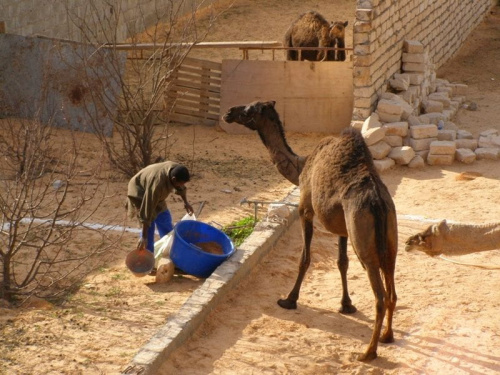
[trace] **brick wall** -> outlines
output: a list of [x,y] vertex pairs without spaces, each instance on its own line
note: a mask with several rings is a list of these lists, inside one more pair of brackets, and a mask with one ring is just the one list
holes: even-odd
[[189,12],[202,2],[206,6],[214,2],[214,0],[180,0],[176,1],[171,0],[74,0],[0,0],[0,23],[5,22],[6,32],[26,36],[41,35],[53,38],[59,38],[77,41],[84,41],[78,28],[75,24],[79,24],[79,18],[85,18],[88,25],[92,24],[98,14],[102,26],[92,27],[93,31],[100,30],[109,33],[108,37],[97,35],[100,42],[112,41],[116,40],[123,41],[130,36],[142,31],[145,27],[153,25],[159,17],[165,19],[172,3],[181,10],[181,14]]
[[362,120],[367,118],[373,110],[379,95],[385,91],[388,81],[394,73],[401,72],[403,45],[404,40],[419,40],[423,45],[435,70],[453,57],[469,34],[483,19],[493,5],[494,0],[358,0],[353,38],[354,52],[353,72],[354,78],[354,120]]

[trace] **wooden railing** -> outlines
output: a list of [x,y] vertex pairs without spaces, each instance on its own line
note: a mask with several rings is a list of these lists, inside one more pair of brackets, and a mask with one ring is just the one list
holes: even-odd
[[[215,125],[219,122],[220,110],[222,63],[186,57],[181,64],[172,75],[168,90],[165,96],[163,109],[158,107],[157,111],[166,111],[166,120],[187,124],[196,124]],[[246,41],[244,42],[210,42],[157,44],[151,43],[106,45],[106,47],[126,51],[130,51],[129,58],[136,59],[150,59],[151,51],[182,47],[189,48],[236,48],[242,51],[244,61],[249,59],[249,51],[259,50],[261,51],[268,50],[272,52],[272,60],[275,60],[275,51],[292,49],[299,51],[299,57],[302,50],[345,50],[347,55],[353,48],[302,47],[283,47],[280,42],[272,41]]]

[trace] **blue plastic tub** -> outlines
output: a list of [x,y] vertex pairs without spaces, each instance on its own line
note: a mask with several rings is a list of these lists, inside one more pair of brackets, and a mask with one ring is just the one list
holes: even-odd
[[[208,224],[202,222],[191,220],[184,220],[177,223],[174,228],[174,235],[170,253],[170,257],[176,267],[187,273],[202,278],[208,278],[216,268],[234,253],[235,249],[231,239],[222,231]],[[213,254],[202,249],[196,246],[197,243],[204,243],[207,242],[216,242],[222,250],[223,254]]]

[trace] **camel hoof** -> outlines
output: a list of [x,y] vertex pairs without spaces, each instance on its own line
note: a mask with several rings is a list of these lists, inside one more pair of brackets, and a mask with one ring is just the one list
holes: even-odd
[[394,342],[394,340],[393,333],[391,332],[389,333],[385,333],[380,337],[379,341],[382,343],[390,343]]
[[295,309],[297,308],[297,304],[296,301],[292,301],[288,299],[279,299],[278,302],[277,302],[280,307],[287,309]]
[[368,352],[363,354],[362,354],[358,356],[358,361],[364,362],[368,362],[373,360],[378,357],[376,352]]
[[353,305],[344,305],[337,311],[342,314],[352,314],[356,312],[357,310],[355,306]]

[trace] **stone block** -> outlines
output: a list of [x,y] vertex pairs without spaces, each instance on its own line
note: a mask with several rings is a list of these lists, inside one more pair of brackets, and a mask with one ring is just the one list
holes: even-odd
[[497,136],[498,134],[498,130],[496,129],[489,129],[485,131],[483,131],[478,135],[481,137]]
[[421,125],[423,124],[420,120],[418,116],[412,115],[410,115],[407,121],[408,121],[409,126]]
[[428,58],[425,53],[403,53],[402,58],[403,63],[426,63],[428,62]]
[[414,85],[417,87],[423,83],[425,77],[423,73],[419,73],[409,72],[410,73],[405,73],[405,75],[408,75],[410,80],[410,85]]
[[478,147],[478,141],[475,139],[456,139],[455,141],[456,147],[457,149],[464,148],[469,149],[473,151]]
[[419,125],[411,126],[410,129],[410,136],[415,139],[434,138],[438,137],[438,129],[436,125],[432,124],[428,124],[426,125]]
[[421,150],[419,151],[415,151],[415,154],[421,156],[424,161],[427,160],[427,157],[429,153],[429,150]]
[[383,140],[385,142],[390,146],[393,147],[399,147],[403,146],[403,137],[396,135],[387,135],[387,132],[386,135]]
[[391,150],[391,146],[384,141],[382,140],[368,147],[372,155],[373,159],[380,160],[381,160],[387,157]]
[[460,95],[465,96],[467,93],[468,86],[465,84],[454,84],[454,94],[456,95]]
[[372,30],[372,22],[368,21],[360,21],[356,20],[354,24],[354,30],[357,32],[363,33],[364,32],[368,32]]
[[430,143],[430,146],[429,151],[431,155],[455,155],[456,147],[456,146],[455,142],[451,141],[435,141]]
[[386,129],[386,135],[396,135],[401,137],[405,137],[408,133],[408,123],[406,122],[394,122],[390,123],[387,123],[382,126]]
[[395,73],[394,76],[395,79],[401,79],[407,82],[410,84],[410,78],[409,74],[401,73]]
[[454,161],[455,155],[440,155],[438,154],[434,155],[429,153],[427,157],[427,163],[430,165],[452,165],[453,161]]
[[403,113],[403,109],[401,105],[397,102],[393,100],[381,99],[378,104],[377,107],[377,112],[379,113],[383,112],[381,113],[396,115],[400,115]]
[[389,83],[392,88],[393,89],[397,91],[404,91],[408,90],[410,84],[409,83],[409,79],[395,78],[389,80]]
[[477,160],[485,159],[494,160],[498,160],[500,155],[500,149],[496,148],[478,148],[473,152],[475,152]]
[[471,133],[465,130],[458,130],[457,133],[457,139],[473,139],[473,137]]
[[444,108],[443,103],[439,101],[436,101],[427,99],[422,102],[423,111],[426,113],[438,112],[442,112]]
[[386,123],[397,122],[401,121],[401,114],[389,114],[384,112],[380,112],[377,110],[378,116],[379,114],[380,121]]
[[430,144],[435,141],[437,141],[437,138],[416,139],[415,139],[410,138],[410,146],[416,151],[429,150],[430,148]]
[[413,105],[416,99],[417,99],[413,91],[411,91],[407,89],[407,90],[400,91],[397,95],[401,97],[402,99],[413,107],[414,107]]
[[437,85],[443,85],[441,86],[448,85],[450,84],[449,80],[442,78],[435,78],[435,81]]
[[388,157],[392,159],[396,162],[396,164],[402,165],[406,165],[412,160],[415,155],[415,153],[414,149],[408,146],[404,146],[400,147],[394,147],[389,154]]
[[382,126],[382,125],[379,120],[379,117],[377,113],[372,113],[363,123],[361,130],[363,132],[365,132],[370,129],[374,128],[378,128]]
[[423,44],[419,41],[409,40],[405,40],[403,43],[403,51],[407,53],[424,53],[424,48]]
[[402,66],[402,70],[405,72],[418,72],[422,73],[426,71],[426,64],[422,63],[403,63]]
[[446,93],[444,93],[436,92],[429,95],[428,98],[430,100],[440,102],[443,104],[443,109],[449,109],[451,106],[451,101]]
[[455,85],[450,83],[450,84],[438,86],[437,92],[444,92],[448,93],[449,98],[451,99],[454,94],[455,96]]
[[496,147],[500,148],[500,136],[495,136],[489,135],[491,136],[480,136],[478,142],[478,147],[482,147],[487,148]]
[[368,147],[382,140],[385,136],[385,129],[381,127],[377,128],[368,129],[366,132],[362,133],[362,135]]
[[438,134],[437,137],[439,141],[455,141],[456,139],[456,131],[454,130],[448,130],[444,129],[442,130],[438,130]]
[[363,22],[367,22],[372,21],[373,17],[373,9],[357,9],[356,12],[356,19]]
[[[399,95],[392,93],[386,92],[381,95],[381,99],[389,101],[391,103],[396,104],[402,108],[402,112],[401,116],[403,120],[405,120],[411,115],[413,111],[413,107],[408,103],[401,97]],[[387,112],[390,113],[392,112]]]
[[455,115],[456,111],[457,110],[445,109],[444,109],[442,113],[444,121],[448,121]]
[[446,130],[454,130],[456,133],[459,130],[457,125],[454,123],[450,121],[445,121],[443,129]]
[[465,148],[461,148],[456,150],[455,158],[456,160],[466,164],[470,164],[476,160],[476,155],[472,150]]
[[429,113],[423,114],[419,116],[419,120],[424,124],[433,124],[437,125],[440,120],[446,120],[441,112],[431,112],[433,113]]
[[386,158],[382,160],[374,160],[373,162],[377,171],[380,173],[381,173],[391,168],[395,165],[395,161],[394,160],[389,158]]
[[409,168],[421,168],[425,166],[425,162],[421,155],[415,155],[408,165]]

